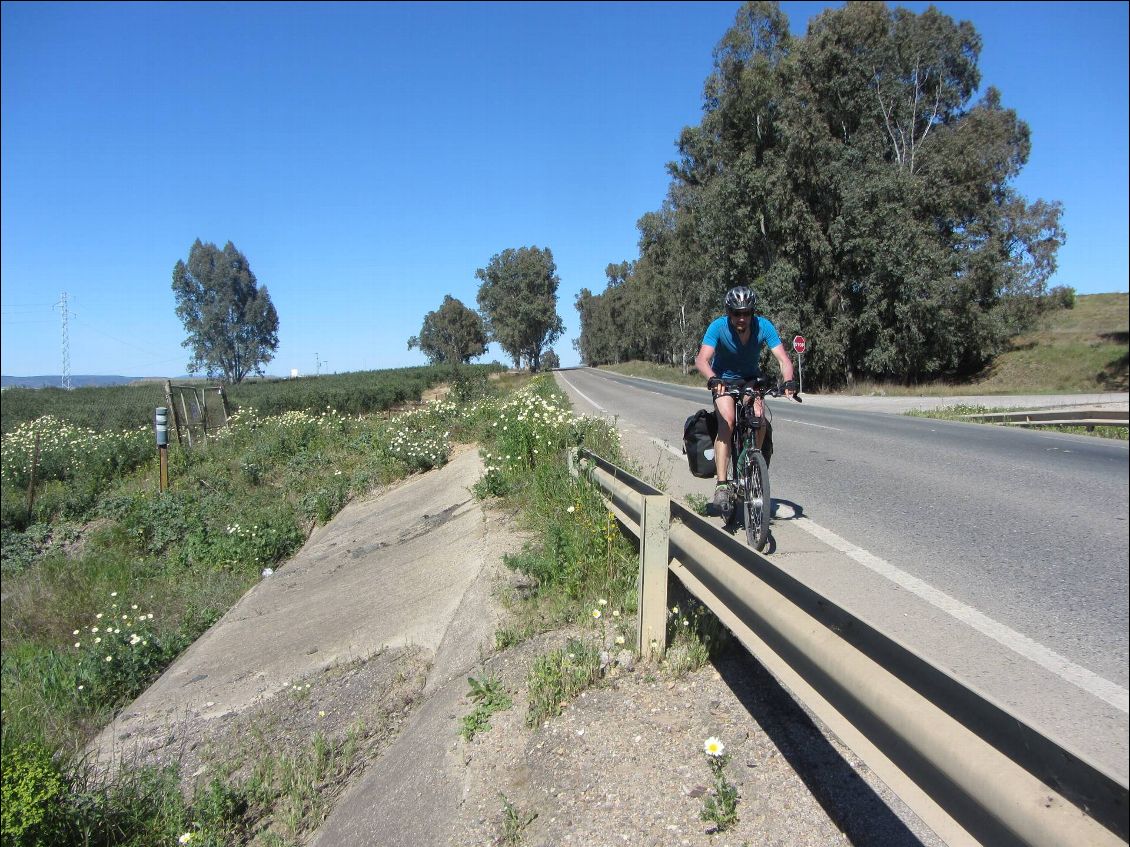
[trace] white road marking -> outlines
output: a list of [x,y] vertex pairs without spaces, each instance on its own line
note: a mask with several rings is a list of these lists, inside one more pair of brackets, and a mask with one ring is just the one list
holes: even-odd
[[852,559],[1011,650],[1037,664],[1075,686],[1109,704],[1124,713],[1130,713],[1130,691],[1072,662],[1066,658],[937,589],[925,582],[844,539],[803,516],[795,520],[795,525]]
[[579,395],[590,404],[599,411],[608,414],[607,410],[598,404],[578,389],[566,378],[560,373],[556,374]]
[[795,423],[807,426],[826,429],[836,431],[844,431],[843,429],[829,426],[816,424],[799,420],[780,417],[779,419],[786,422]]
[[666,441],[658,438],[649,436],[649,440],[661,447],[666,449],[678,457],[683,458],[684,454],[681,449],[677,449]]

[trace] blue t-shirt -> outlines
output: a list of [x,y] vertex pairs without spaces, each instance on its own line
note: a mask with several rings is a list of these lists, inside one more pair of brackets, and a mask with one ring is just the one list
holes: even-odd
[[723,315],[709,323],[701,344],[715,348],[711,364],[716,375],[727,381],[750,380],[759,376],[760,347],[763,342],[770,350],[781,344],[778,333],[772,322],[762,316],[758,316],[756,335],[751,331],[750,341],[743,346],[733,331],[727,316]]

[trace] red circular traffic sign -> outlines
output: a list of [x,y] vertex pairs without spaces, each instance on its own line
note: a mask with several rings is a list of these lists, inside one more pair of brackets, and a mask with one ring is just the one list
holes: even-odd
[[806,341],[803,336],[798,335],[794,337],[792,344],[795,352],[802,353],[805,351]]

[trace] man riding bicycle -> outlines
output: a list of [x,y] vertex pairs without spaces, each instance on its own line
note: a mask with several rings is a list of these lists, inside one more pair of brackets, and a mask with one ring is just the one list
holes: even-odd
[[[730,438],[735,419],[735,402],[732,397],[723,396],[728,387],[740,387],[760,376],[760,346],[764,343],[778,361],[783,378],[786,396],[793,397],[797,390],[792,363],[772,322],[763,316],[754,316],[755,294],[748,286],[737,286],[728,291],[725,298],[726,315],[717,318],[707,327],[695,364],[697,369],[707,380],[707,387],[713,392],[719,427],[714,445],[717,479],[713,503],[716,510],[726,512],[730,511],[732,490],[728,479]],[[756,431],[756,447],[761,450],[767,428],[763,426]],[[754,408],[758,418],[764,420],[763,400],[757,396]]]

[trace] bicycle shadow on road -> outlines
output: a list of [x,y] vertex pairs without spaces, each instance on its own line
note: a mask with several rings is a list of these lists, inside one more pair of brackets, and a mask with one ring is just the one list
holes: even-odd
[[[803,506],[793,501],[783,499],[772,498],[772,523],[797,520],[805,516]],[[743,519],[736,508],[725,521],[722,529],[733,536],[744,530]],[[777,545],[771,527],[765,549],[761,551],[764,555],[769,555],[775,552]],[[715,509],[714,504],[707,504],[705,511],[708,517],[727,518],[724,514]]]

